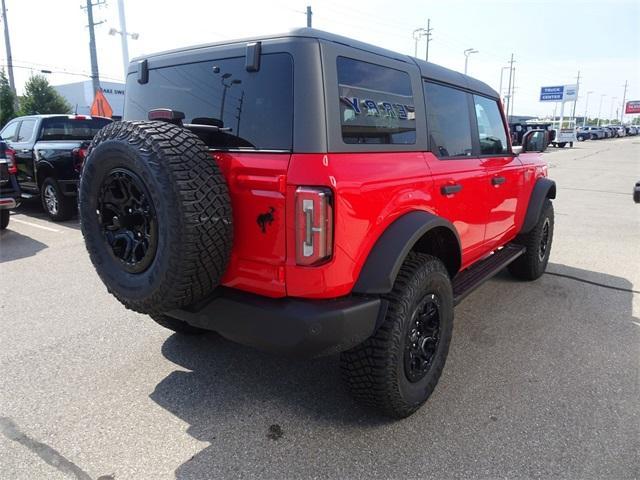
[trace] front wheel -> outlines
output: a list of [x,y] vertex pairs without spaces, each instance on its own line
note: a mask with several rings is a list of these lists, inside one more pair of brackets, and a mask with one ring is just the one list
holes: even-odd
[[62,192],[56,180],[52,177],[48,177],[42,182],[41,189],[41,198],[43,207],[45,211],[52,220],[57,222],[67,220],[71,218],[73,214],[75,206],[75,202],[73,197],[66,197]]
[[4,210],[0,210],[0,230],[3,230],[7,228],[10,220],[10,211],[5,209]]
[[508,266],[508,270],[514,277],[524,280],[535,280],[541,276],[546,269],[549,259],[552,244],[554,227],[554,212],[552,203],[549,199],[545,199],[542,211],[538,221],[534,228],[528,233],[519,235],[516,239],[516,243],[523,244],[526,248],[526,252]]
[[394,418],[404,418],[415,412],[433,392],[442,372],[448,352],[453,327],[454,307],[451,282],[446,269],[440,260],[430,255],[411,253],[398,273],[392,292],[384,297],[388,304],[386,318],[375,333],[366,341],[341,355],[341,368],[345,382],[356,400],[366,406],[373,407],[385,415]]
[[560,142],[559,144],[558,142],[558,146],[559,148],[563,148],[565,147],[567,143],[565,142]]

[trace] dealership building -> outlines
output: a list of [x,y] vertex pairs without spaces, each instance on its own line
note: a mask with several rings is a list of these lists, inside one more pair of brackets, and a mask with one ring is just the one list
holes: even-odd
[[[53,86],[56,91],[65,98],[75,112],[79,114],[89,115],[94,98],[92,80],[77,82]],[[112,109],[114,118],[121,118],[123,114],[125,85],[124,83],[100,81],[104,94]]]

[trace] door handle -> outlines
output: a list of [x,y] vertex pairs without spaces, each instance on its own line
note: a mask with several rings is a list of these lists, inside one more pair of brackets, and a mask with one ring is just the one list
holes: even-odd
[[448,185],[445,185],[441,187],[441,193],[444,195],[449,195],[454,194],[462,190],[462,185],[460,184],[452,184]]
[[499,176],[494,176],[491,181],[492,185],[497,186],[498,186],[506,182],[506,181],[505,177]]

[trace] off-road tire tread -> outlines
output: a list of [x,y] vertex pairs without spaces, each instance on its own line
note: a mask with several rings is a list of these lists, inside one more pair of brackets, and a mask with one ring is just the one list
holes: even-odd
[[[415,412],[424,402],[409,405],[400,395],[395,365],[392,359],[403,355],[402,348],[404,332],[399,318],[403,309],[407,309],[420,284],[413,281],[417,275],[427,276],[433,273],[438,273],[448,276],[446,268],[438,258],[426,254],[410,253],[399,272],[391,292],[382,297],[389,302],[385,320],[371,337],[361,344],[341,354],[341,371],[343,379],[354,398],[362,405],[373,408],[392,418],[404,418]],[[444,362],[436,362],[434,374],[426,389],[427,393],[425,400],[433,392],[444,367]],[[443,339],[446,343],[443,353],[445,358],[448,351],[450,338]]]
[[[554,228],[554,210],[551,200],[545,199],[539,220],[533,229],[525,234],[518,235],[514,242],[526,247],[526,252],[508,265],[508,271],[516,278],[523,280],[530,281],[535,280],[541,276],[546,269],[551,251]],[[538,256],[538,248],[540,243],[544,221],[548,217],[550,220],[550,237],[545,260],[541,262]]]
[[[151,152],[147,162],[163,190],[179,200],[168,205],[169,228],[173,237],[169,244],[170,265],[162,282],[162,287],[146,298],[135,302],[119,296],[107,286],[108,290],[118,298],[127,308],[141,313],[156,314],[187,306],[209,295],[218,284],[227,267],[233,242],[232,212],[228,188],[224,177],[215,161],[208,155],[206,146],[196,135],[185,129],[165,122],[155,121],[125,121],[113,123],[102,129],[94,138],[89,148],[88,155],[102,142],[112,139],[125,140],[140,151]],[[93,261],[94,254],[89,246],[98,243],[89,239],[85,242]],[[221,222],[206,222],[212,218],[224,219],[225,228],[221,228]],[[87,232],[82,228],[86,238]]]

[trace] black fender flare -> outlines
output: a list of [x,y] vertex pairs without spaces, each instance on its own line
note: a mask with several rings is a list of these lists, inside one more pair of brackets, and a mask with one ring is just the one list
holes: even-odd
[[402,216],[389,225],[376,242],[369,254],[352,292],[358,294],[384,294],[391,291],[398,273],[406,257],[419,240],[428,232],[437,228],[444,228],[449,230],[456,242],[457,259],[453,261],[449,272],[452,278],[460,267],[461,257],[461,250],[459,236],[454,226],[446,219],[424,211],[413,211]]
[[555,182],[545,177],[542,177],[537,180],[530,197],[522,228],[521,228],[520,233],[527,233],[533,229],[539,219],[545,198],[556,199],[556,186]]

